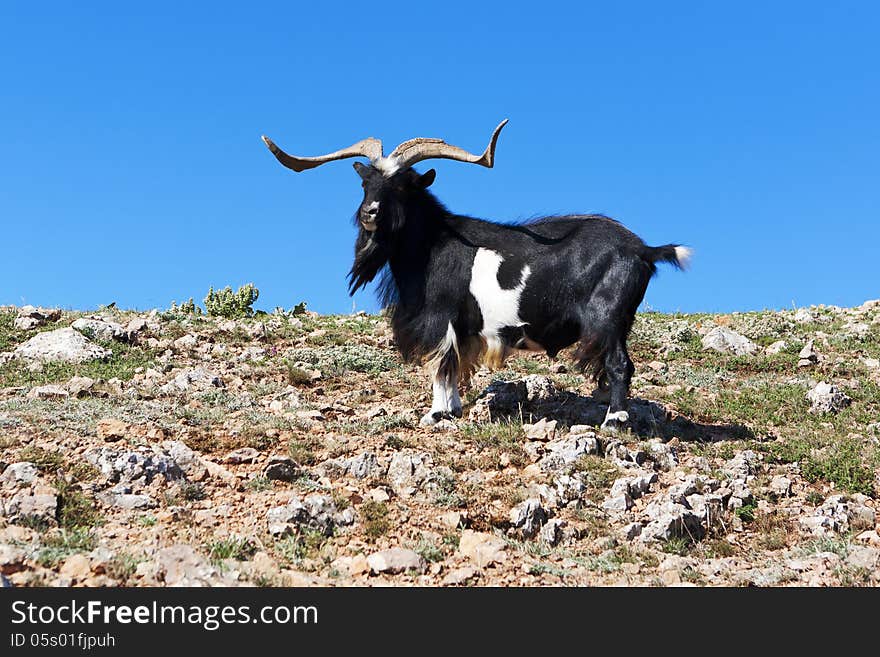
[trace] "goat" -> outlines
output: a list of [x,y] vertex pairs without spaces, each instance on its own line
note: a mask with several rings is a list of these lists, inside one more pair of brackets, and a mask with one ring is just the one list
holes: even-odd
[[413,139],[398,146],[388,157],[383,157],[381,141],[371,138],[325,156],[305,158],[288,155],[266,137],[262,139],[282,165],[299,172],[333,160],[362,156],[370,160],[369,166],[356,161],[353,166],[363,182],[364,197],[354,217],[358,229],[354,262],[349,274],[349,294],[353,294],[379,276],[379,298],[388,309],[396,344],[405,361],[427,362],[433,381],[432,409],[420,420],[423,426],[463,414],[458,384],[466,384],[480,362],[497,368],[513,350],[542,351],[555,358],[558,352],[578,342],[574,357],[580,370],[593,376],[610,402],[602,427],[617,431],[628,424],[627,400],[634,367],[627,351],[627,340],[636,312],[659,261],[684,269],[691,251],[677,243],[652,248],[618,222],[603,215],[551,216],[515,226],[453,214],[427,189],[435,180],[435,170],[419,174],[411,165],[430,158],[445,158],[493,167],[496,142],[506,120],[496,128],[484,153],[479,156],[436,139]]

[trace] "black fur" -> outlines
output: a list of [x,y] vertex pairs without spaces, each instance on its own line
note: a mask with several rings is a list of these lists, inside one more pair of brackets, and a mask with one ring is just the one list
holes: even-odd
[[[392,328],[400,351],[406,360],[418,360],[436,351],[452,322],[459,346],[477,341],[483,324],[480,309],[469,289],[472,265],[478,248],[483,247],[498,252],[504,259],[497,276],[502,289],[517,287],[526,264],[532,271],[520,298],[519,315],[526,325],[504,329],[501,336],[510,347],[520,346],[528,339],[544,347],[551,356],[577,342],[576,359],[580,368],[611,388],[611,411],[624,410],[633,367],[626,350],[626,339],[658,261],[680,266],[674,244],[652,248],[616,221],[601,215],[545,217],[522,225],[505,225],[451,213],[426,189],[434,179],[433,169],[422,176],[409,167],[387,178],[376,168],[358,163],[354,166],[363,180],[364,198],[354,220],[360,225],[348,286],[352,294],[380,275],[379,300],[390,309]],[[378,214],[370,215],[368,209],[378,201]]]

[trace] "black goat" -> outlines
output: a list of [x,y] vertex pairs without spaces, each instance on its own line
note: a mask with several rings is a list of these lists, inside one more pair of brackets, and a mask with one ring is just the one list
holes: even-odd
[[438,140],[418,139],[401,144],[388,158],[382,156],[381,143],[373,138],[320,158],[297,158],[286,154],[264,137],[268,146],[284,166],[300,171],[343,157],[366,156],[372,165],[353,164],[363,183],[364,198],[354,218],[359,228],[348,286],[352,294],[380,275],[379,293],[383,304],[390,307],[393,332],[402,356],[408,361],[428,361],[433,379],[433,404],[421,423],[428,426],[446,417],[462,415],[458,383],[467,381],[479,362],[498,367],[513,349],[544,351],[551,356],[578,342],[575,358],[580,369],[591,374],[610,395],[610,404],[603,427],[615,429],[628,423],[627,397],[634,368],[625,345],[638,307],[659,261],[683,268],[691,252],[685,247],[673,244],[652,248],[616,221],[600,215],[546,217],[523,225],[504,225],[451,213],[427,189],[436,178],[433,168],[421,175],[410,166],[420,160],[443,157],[492,167],[497,136],[506,121],[499,125],[482,157],[474,155]]

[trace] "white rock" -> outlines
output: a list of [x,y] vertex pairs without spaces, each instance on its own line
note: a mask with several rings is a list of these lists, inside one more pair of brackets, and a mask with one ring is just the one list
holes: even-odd
[[69,392],[62,386],[54,384],[47,384],[49,385],[38,386],[33,388],[27,393],[27,398],[32,399],[61,400],[69,397]]
[[382,573],[395,574],[410,571],[415,571],[421,574],[426,568],[426,562],[419,554],[411,550],[397,547],[371,554],[366,558],[372,572],[376,574]]
[[736,355],[749,355],[754,353],[760,348],[756,344],[747,338],[726,327],[718,326],[710,330],[702,339],[702,345],[704,350],[714,350],[723,353],[732,353]]
[[547,519],[547,514],[544,508],[540,505],[540,500],[533,498],[525,501],[511,509],[509,516],[511,526],[515,529],[519,529],[524,538],[531,538],[535,536]]
[[835,385],[822,381],[806,394],[806,398],[811,404],[809,411],[811,413],[835,413],[840,411],[851,403],[851,398],[849,397]]
[[125,329],[118,323],[96,317],[78,318],[71,326],[78,331],[90,337],[95,337],[107,340],[115,339],[120,340],[124,339],[126,335]]
[[483,568],[506,559],[505,549],[506,545],[504,540],[491,534],[472,531],[465,529],[460,538],[458,551],[463,556],[471,560],[478,568]]
[[63,328],[52,331],[39,333],[15,349],[13,353],[15,358],[43,362],[83,362],[110,357],[112,352],[93,343],[73,328]]
[[21,486],[28,485],[35,481],[39,475],[39,471],[33,463],[25,461],[9,464],[0,476],[0,486],[7,488],[16,488]]
[[560,439],[553,440],[545,444],[545,455],[538,464],[543,471],[558,470],[577,461],[583,455],[598,453],[598,442],[594,432],[575,435],[568,435]]
[[765,348],[765,353],[769,355],[775,355],[780,353],[786,349],[787,345],[785,340],[781,340],[774,342]]
[[465,566],[451,570],[448,574],[446,574],[441,582],[441,585],[446,586],[458,586],[478,576],[478,572],[473,566]]

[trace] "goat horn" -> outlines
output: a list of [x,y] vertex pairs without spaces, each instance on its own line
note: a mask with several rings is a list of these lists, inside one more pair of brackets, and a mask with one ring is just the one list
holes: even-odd
[[262,135],[262,139],[270,150],[282,165],[295,171],[300,172],[317,167],[327,162],[348,158],[364,156],[373,161],[382,158],[382,141],[371,137],[358,142],[349,147],[325,155],[313,157],[299,157],[290,155],[283,151],[268,137]]
[[438,139],[424,138],[418,138],[407,141],[397,146],[388,157],[400,170],[427,159],[449,159],[476,164],[489,168],[493,168],[496,143],[502,128],[508,123],[508,119],[504,119],[495,129],[488,145],[482,155],[476,155]]

